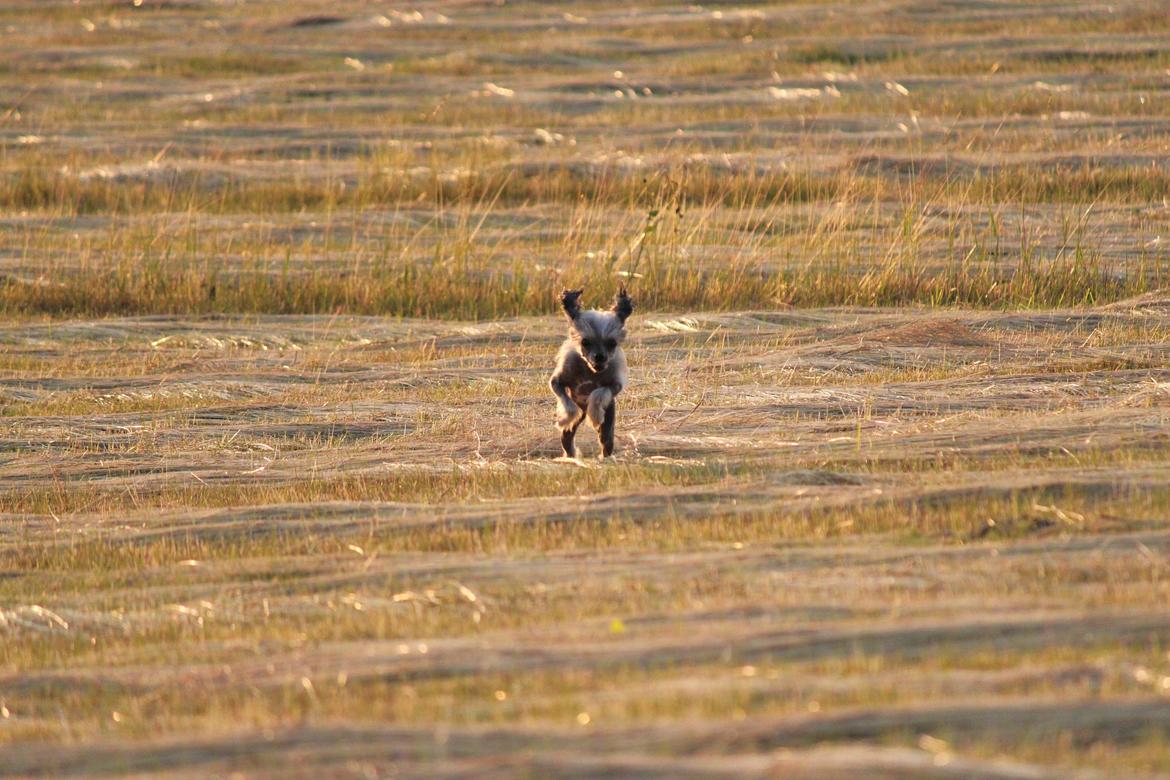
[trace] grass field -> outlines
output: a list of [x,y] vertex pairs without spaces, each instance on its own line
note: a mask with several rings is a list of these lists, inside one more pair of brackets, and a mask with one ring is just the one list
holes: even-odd
[[[1170,778],[1170,14],[1147,2],[622,3],[13,0],[0,13],[0,777],[692,777],[1065,779]],[[553,293],[584,284],[588,303],[604,304],[624,280],[637,301],[627,348],[633,383],[619,399],[617,458],[561,461],[547,382],[564,328]]]

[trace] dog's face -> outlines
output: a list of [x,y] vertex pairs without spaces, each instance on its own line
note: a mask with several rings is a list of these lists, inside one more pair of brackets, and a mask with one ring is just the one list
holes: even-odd
[[623,286],[619,291],[610,310],[604,311],[596,310],[584,311],[580,309],[579,300],[582,290],[566,290],[561,295],[561,303],[570,324],[570,336],[578,352],[590,369],[596,373],[603,371],[612,361],[626,335],[624,324],[633,309],[632,303]]

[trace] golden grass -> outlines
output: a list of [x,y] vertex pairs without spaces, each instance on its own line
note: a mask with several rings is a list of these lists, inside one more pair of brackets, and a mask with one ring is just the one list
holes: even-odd
[[[772,774],[929,776],[941,766],[978,777],[1063,776],[1085,767],[1111,777],[1166,772],[1170,576],[1166,208],[1166,16],[1144,4],[780,4],[689,6],[660,3],[349,5],[306,0],[211,6],[147,2],[9,3],[0,9],[0,211],[0,773],[39,776],[566,774]],[[632,287],[631,386],[619,397],[617,460],[560,462],[546,377],[563,331],[553,294],[584,284],[590,304],[603,305],[620,281]]]

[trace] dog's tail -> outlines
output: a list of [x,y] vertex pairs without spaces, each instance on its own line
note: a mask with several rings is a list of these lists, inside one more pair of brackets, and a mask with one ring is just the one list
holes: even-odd
[[608,388],[602,387],[594,390],[589,396],[587,406],[587,415],[591,425],[596,429],[600,430],[605,418],[606,409],[613,400],[615,394]]

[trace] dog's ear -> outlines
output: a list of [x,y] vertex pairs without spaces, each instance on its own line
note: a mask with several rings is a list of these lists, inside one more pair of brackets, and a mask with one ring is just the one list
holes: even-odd
[[612,310],[623,324],[633,311],[633,303],[626,290],[624,283],[620,286],[613,303]]
[[584,289],[570,290],[565,289],[560,295],[560,302],[565,313],[570,321],[576,320],[581,313],[579,299]]

